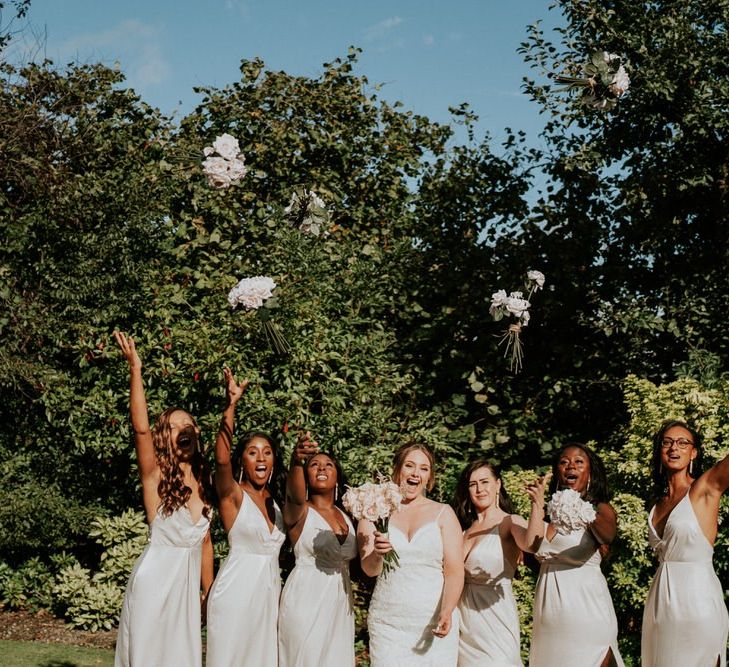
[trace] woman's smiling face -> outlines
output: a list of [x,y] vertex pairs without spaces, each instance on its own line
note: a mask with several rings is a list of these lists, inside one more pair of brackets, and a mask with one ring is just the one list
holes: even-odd
[[407,454],[404,459],[399,474],[399,479],[395,481],[399,484],[404,500],[411,500],[420,495],[424,495],[432,473],[431,466],[428,456],[422,451],[415,449]]

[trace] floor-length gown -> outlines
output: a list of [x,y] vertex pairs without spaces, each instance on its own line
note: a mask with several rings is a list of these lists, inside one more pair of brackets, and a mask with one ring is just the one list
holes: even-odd
[[435,637],[432,632],[437,624],[444,584],[443,565],[443,545],[438,517],[420,527],[409,542],[406,535],[390,522],[389,540],[399,557],[399,566],[378,576],[368,613],[368,626],[370,638],[370,657],[372,667],[403,667],[414,665],[421,667],[453,667],[457,664],[459,627],[457,610],[452,614],[452,627],[445,637]]
[[134,565],[126,590],[120,619],[115,658],[115,667],[198,667],[202,664],[200,601],[201,547],[209,526],[209,520],[203,515],[194,523],[188,508],[184,506],[165,516],[159,509],[150,527],[150,542]]
[[279,615],[279,667],[352,667],[354,663],[354,614],[348,562],[357,555],[357,542],[354,528],[349,518],[342,513],[348,527],[348,534],[341,544],[327,522],[313,507],[309,506],[302,531],[294,547],[296,564],[286,581],[282,594]]
[[688,492],[672,511],[666,522],[662,539],[656,532],[653,522],[654,507],[649,514],[649,542],[659,559],[659,566],[652,583],[644,610],[642,632],[642,667],[714,667],[718,664],[726,667],[726,649],[729,621],[721,584],[712,565],[713,549],[698,523]]
[[228,535],[230,551],[215,580],[208,597],[206,667],[238,667],[245,664],[254,667],[277,667],[277,631],[278,609],[281,586],[278,558],[285,536],[282,513],[274,503],[275,519],[273,527],[270,531],[267,521],[250,496],[243,490],[243,501]]
[[496,525],[474,544],[465,561],[465,586],[459,603],[460,621],[460,633],[458,667],[522,667],[520,652],[520,630],[518,613],[512,589],[512,581],[516,565],[507,560],[503,551],[499,525]]
[[600,568],[601,558],[597,542],[588,529],[580,529],[565,535],[555,534],[551,541],[545,537],[535,555],[540,562],[540,570],[535,592],[533,619],[533,630],[529,663],[530,667],[599,667],[610,649],[618,666],[624,666],[617,645],[617,621],[608,587]]

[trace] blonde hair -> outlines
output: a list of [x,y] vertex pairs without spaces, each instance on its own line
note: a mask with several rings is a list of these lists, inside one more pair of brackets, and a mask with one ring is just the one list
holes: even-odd
[[435,485],[435,460],[433,452],[427,445],[418,443],[404,444],[396,451],[393,460],[393,480],[399,485],[401,471],[408,454],[414,451],[421,451],[428,459],[430,466],[430,475],[426,487],[427,491],[431,491]]

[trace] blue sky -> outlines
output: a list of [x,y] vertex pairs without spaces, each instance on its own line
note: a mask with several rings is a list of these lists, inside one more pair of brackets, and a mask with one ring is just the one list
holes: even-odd
[[468,101],[481,120],[478,128],[499,138],[505,126],[526,130],[534,142],[542,123],[538,110],[520,91],[522,77],[529,72],[516,50],[525,37],[527,24],[542,18],[547,26],[559,21],[555,11],[548,11],[550,0],[368,0],[358,1],[290,0],[33,0],[29,16],[31,30],[25,30],[9,55],[10,60],[46,56],[58,63],[99,61],[112,65],[118,62],[131,84],[147,102],[180,116],[191,110],[200,98],[191,90],[198,85],[223,86],[239,78],[239,60],[260,56],[269,68],[315,77],[322,71],[321,64],[346,55],[349,44],[363,48],[357,72],[366,75],[371,83],[384,83],[380,94],[390,101],[401,100],[407,108],[441,122],[448,119],[448,107]]

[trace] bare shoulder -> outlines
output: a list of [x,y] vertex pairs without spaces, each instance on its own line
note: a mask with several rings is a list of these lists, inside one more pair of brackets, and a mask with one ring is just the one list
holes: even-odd
[[525,528],[527,527],[527,521],[521,515],[515,514],[510,514],[505,517],[504,521],[507,525],[510,530],[512,526],[515,526]]

